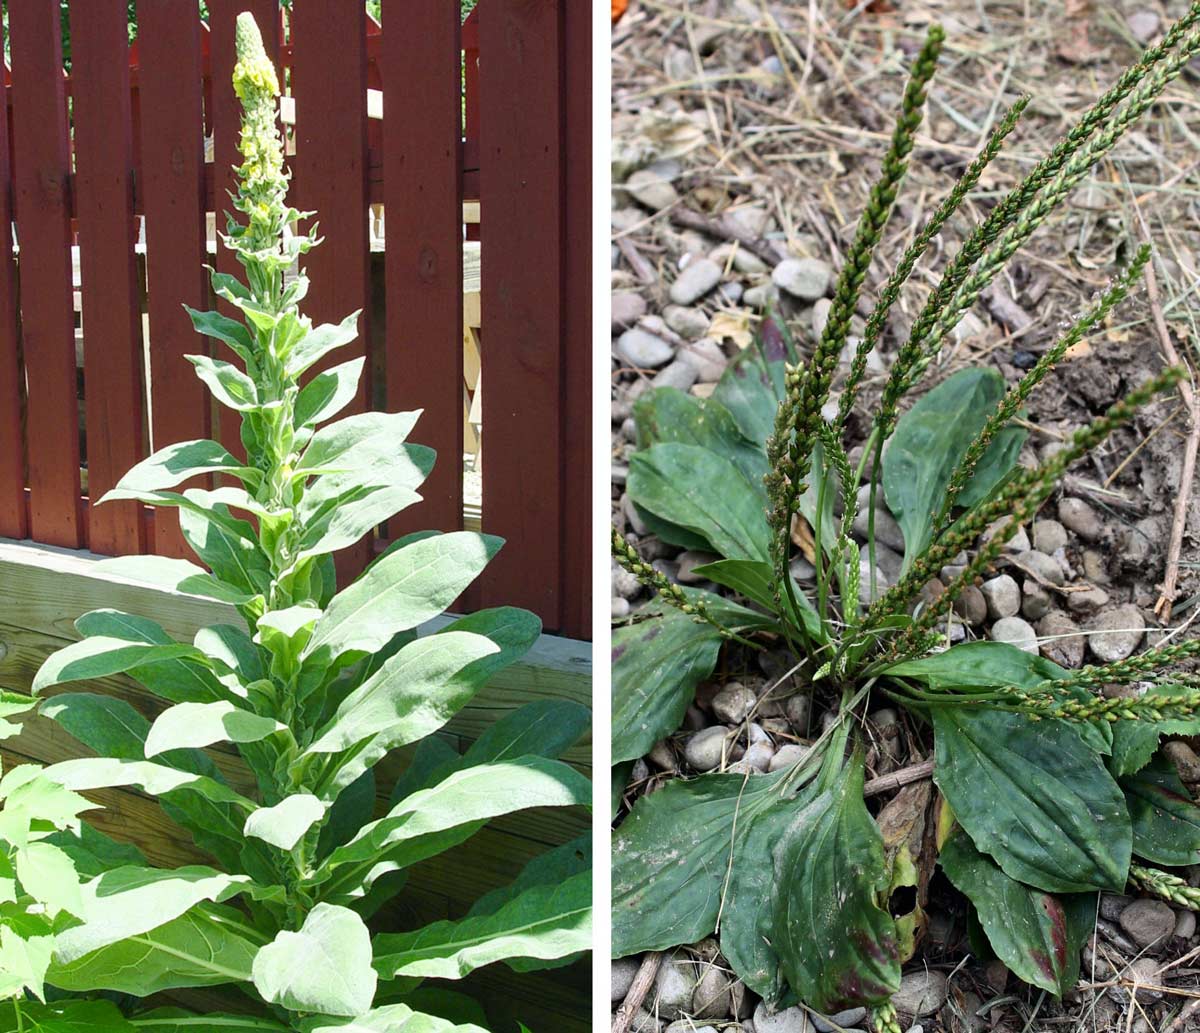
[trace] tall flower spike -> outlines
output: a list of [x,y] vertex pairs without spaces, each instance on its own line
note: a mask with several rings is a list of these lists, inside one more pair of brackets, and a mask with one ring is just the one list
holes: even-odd
[[797,500],[805,491],[823,407],[828,396],[867,272],[903,179],[921,120],[928,87],[933,77],[944,38],[944,31],[937,24],[930,28],[924,44],[912,68],[881,175],[872,190],[838,281],[826,325],[808,366],[802,371],[788,371],[787,396],[780,408],[767,450],[773,473],[768,478],[768,493],[771,500],[770,521],[774,534],[774,564],[779,578],[791,593],[786,560],[791,521]]
[[285,224],[290,213],[285,201],[289,180],[284,169],[282,141],[276,127],[279,85],[274,67],[267,55],[260,32],[252,14],[244,11],[236,18],[236,60],[232,84],[243,108],[240,145],[243,162],[237,169],[238,189],[233,198],[233,205],[247,217],[248,225],[240,226],[230,220],[229,235],[231,247],[238,251],[252,253],[276,250]]

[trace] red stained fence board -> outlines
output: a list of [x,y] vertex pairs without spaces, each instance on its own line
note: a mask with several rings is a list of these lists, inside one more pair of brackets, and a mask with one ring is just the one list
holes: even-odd
[[459,22],[458,6],[443,0],[414,0],[404,8],[403,22],[383,34],[384,112],[384,204],[386,216],[386,331],[387,407],[392,410],[425,410],[412,436],[437,451],[437,464],[421,490],[425,501],[391,522],[390,529],[401,533],[427,527],[458,529],[462,523],[463,383],[462,247]]
[[592,333],[593,249],[580,243],[591,241],[592,202],[592,7],[588,0],[569,0],[564,4],[565,104],[564,158],[565,164],[564,239],[570,243],[563,255],[564,428],[562,617],[561,630],[574,637],[590,638],[591,624],[592,537],[591,504],[592,426]]
[[58,4],[25,2],[10,6],[16,216],[20,266],[22,339],[28,388],[27,425],[31,533],[39,542],[68,547],[83,546],[80,512],[79,428],[71,276],[71,241],[68,190],[70,167]]
[[[316,210],[323,242],[301,260],[312,281],[303,309],[315,324],[337,322],[359,309],[358,340],[332,353],[311,372],[315,373],[367,353],[369,305],[369,251],[367,183],[368,168],[366,15],[363,5],[336,0],[307,0],[295,7],[292,22],[293,65],[292,88],[296,111],[296,153],[291,163],[295,173],[291,203],[300,210]],[[357,574],[372,557],[371,541],[364,541],[338,558],[340,571]],[[369,363],[360,382],[358,399],[345,413],[366,409],[371,369]]]
[[73,3],[70,10],[76,160],[75,205],[79,235],[81,274],[89,511],[87,540],[91,551],[107,554],[137,553],[143,548],[143,527],[140,504],[133,502],[94,504],[132,466],[143,457],[142,327],[135,255],[136,228],[133,207],[131,109],[125,0],[89,0],[86,4]]
[[[157,449],[177,441],[211,436],[210,396],[183,355],[208,352],[208,342],[195,334],[183,304],[203,310],[208,307],[205,244],[204,158],[201,79],[201,30],[192,0],[138,0],[140,89],[155,102],[141,105],[142,158],[140,187],[145,213],[153,444]],[[179,533],[178,517],[173,509],[158,508],[154,513],[155,553],[183,558],[194,557]]]
[[17,305],[15,267],[12,246],[12,186],[7,103],[0,103],[0,536],[23,539],[28,533],[27,510],[25,498],[25,449],[22,431],[21,388],[21,372],[18,359]]

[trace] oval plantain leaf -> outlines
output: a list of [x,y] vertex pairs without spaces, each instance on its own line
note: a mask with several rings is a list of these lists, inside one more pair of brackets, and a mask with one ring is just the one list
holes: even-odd
[[1055,720],[1035,721],[1021,714],[959,706],[932,708],[935,737],[935,780],[977,848],[993,857],[1010,877],[1049,892],[1080,892],[1096,889],[1123,889],[1131,855],[1132,830],[1123,795],[1098,756],[1071,725]]
[[642,757],[660,740],[678,729],[699,682],[712,673],[722,642],[720,634],[711,625],[697,622],[682,612],[672,610],[634,625],[614,630],[612,636],[612,762],[617,763]]
[[877,902],[888,891],[890,879],[880,832],[868,811],[862,795],[864,771],[860,752],[841,773],[839,782],[797,813],[774,853],[775,877],[771,901],[775,919],[773,943],[789,986],[807,1005],[830,1015],[848,1007],[886,1002],[900,984],[899,937],[895,921]]
[[1160,756],[1138,772],[1119,779],[1133,824],[1133,853],[1153,863],[1171,866],[1185,866],[1200,862],[1200,811],[1170,762]]
[[758,490],[765,506],[766,498],[763,480],[769,469],[762,444],[750,441],[741,431],[729,410],[713,399],[700,399],[673,388],[660,388],[641,397],[634,405],[634,416],[637,424],[640,449],[646,449],[658,443],[674,442],[701,446],[729,460],[744,474],[748,482]]
[[[956,373],[923,396],[900,420],[882,458],[882,480],[887,503],[901,527],[905,541],[904,570],[928,546],[933,530],[933,522],[954,471],[1006,391],[1002,375],[987,368],[970,368]],[[1009,427],[998,432],[957,501],[968,507],[982,500],[1011,470],[1027,434],[1022,428]]]
[[735,826],[749,821],[780,798],[781,784],[788,771],[750,777],[732,774],[705,775],[690,781],[674,780],[650,796],[643,796],[612,837],[612,956],[623,957],[649,949],[658,950],[697,941],[715,930]]
[[[1007,643],[992,641],[977,641],[956,646],[948,650],[916,660],[903,662],[885,670],[885,674],[919,682],[935,689],[946,690],[1014,688],[1033,689],[1043,681],[1064,678],[1069,672],[1042,656],[1028,653]],[[1112,725],[1098,720],[1075,726],[1088,745],[1098,753],[1109,754],[1113,739]],[[1078,687],[1070,693],[1083,701],[1090,698],[1088,690]]]
[[784,323],[768,315],[760,325],[760,332],[754,346],[745,350],[729,366],[719,382],[712,396],[730,412],[744,435],[750,440],[764,446],[772,431],[778,406],[784,395],[785,362],[795,359],[795,350]]
[[734,840],[734,849],[719,927],[721,951],[741,981],[771,1004],[778,1004],[785,990],[779,956],[772,943],[774,918],[773,910],[762,905],[771,899],[777,872],[769,860],[798,813],[817,797],[816,785],[810,785],[794,798],[777,798],[758,815],[740,825]]
[[628,494],[636,504],[663,519],[703,537],[715,551],[728,558],[769,561],[769,531],[762,495],[731,461],[697,444],[664,443],[632,456],[627,482]]
[[997,957],[1020,979],[1060,996],[1073,987],[1079,972],[1080,949],[1092,927],[1094,897],[1090,894],[1071,894],[1060,898],[1011,879],[990,858],[976,850],[969,837],[959,829],[941,850],[939,861],[948,878],[974,905],[977,916]]

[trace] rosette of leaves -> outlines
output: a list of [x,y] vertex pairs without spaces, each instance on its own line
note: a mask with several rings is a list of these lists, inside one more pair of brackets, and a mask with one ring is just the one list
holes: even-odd
[[[110,573],[233,605],[241,619],[201,629],[190,643],[175,641],[151,618],[104,608],[79,617],[80,641],[50,656],[35,677],[35,693],[115,675],[129,676],[164,704],[151,721],[123,701],[82,691],[58,692],[40,709],[97,756],[53,764],[40,775],[70,795],[127,786],[155,798],[213,862],[166,870],[126,856],[89,857],[71,927],[57,934],[45,981],[60,990],[145,996],[173,988],[232,985],[262,1004],[257,1017],[205,1015],[205,1030],[375,1031],[479,1030],[480,1010],[464,1025],[437,1016],[465,1014],[458,996],[422,987],[424,979],[453,980],[498,961],[518,970],[557,965],[587,949],[590,937],[590,845],[585,838],[535,858],[513,884],[483,895],[465,916],[398,932],[377,915],[402,890],[408,869],[465,841],[493,818],[526,808],[588,806],[590,782],[558,757],[586,730],[587,709],[564,701],[535,702],[497,721],[462,756],[435,734],[496,672],[522,656],[541,633],[536,616],[502,607],[455,619],[440,617],[503,544],[483,534],[422,532],[397,540],[352,583],[338,590],[332,556],[414,501],[435,457],[407,438],[420,413],[337,415],[355,396],[364,359],[352,359],[301,381],[314,364],[355,337],[356,313],[336,325],[315,326],[298,311],[308,279],[291,271],[318,239],[294,230],[302,214],[289,207],[275,116],[278,85],[251,15],[238,18],[235,87],[244,109],[238,186],[224,239],[245,269],[245,280],[213,272],[213,289],[239,316],[191,312],[196,330],[228,346],[233,362],[200,354],[189,357],[217,400],[240,418],[244,459],[205,439],[167,446],[130,470],[107,497],[178,509],[183,536],[203,565],[152,556],[104,561]],[[410,749],[412,759],[380,814],[373,768],[390,750]],[[235,743],[255,784],[232,786],[202,748]],[[158,1010],[129,1019],[140,1033],[197,1028],[185,1011]],[[219,475],[220,487],[183,486]]]
[[[870,353],[884,336],[892,306],[927,246],[973,187],[1018,121],[1028,99],[1016,103],[887,277],[857,346],[848,337],[868,268],[900,184],[943,36],[934,27],[913,66],[892,143],[835,287],[828,322],[806,355],[775,317],[704,400],[666,387],[646,394],[634,406],[639,445],[630,462],[626,489],[650,533],[666,543],[716,555],[693,572],[712,588],[680,588],[656,570],[614,529],[614,558],[658,596],[634,621],[613,631],[614,812],[633,761],[677,730],[699,683],[712,675],[724,651],[726,669],[740,669],[758,648],[784,649],[792,664],[759,698],[808,693],[828,723],[800,761],[775,773],[714,773],[674,780],[636,802],[614,832],[613,949],[615,957],[691,943],[717,933],[723,954],[746,984],[772,1005],[800,1001],[823,1013],[871,1005],[876,1029],[898,1029],[890,998],[921,933],[930,868],[919,871],[925,804],[901,821],[908,798],[878,821],[863,794],[866,713],[881,700],[902,705],[931,739],[941,868],[972,904],[979,950],[993,950],[1020,978],[1059,995],[1073,985],[1096,890],[1124,890],[1134,857],[1165,866],[1200,861],[1200,811],[1156,751],[1161,733],[1200,732],[1200,679],[1161,672],[1200,653],[1197,641],[1167,644],[1121,663],[1072,671],[1002,642],[949,645],[946,621],[953,604],[1048,497],[1067,469],[1180,376],[1172,368],[1137,386],[1036,469],[1015,465],[1026,434],[1017,420],[1026,399],[1070,348],[1101,323],[1140,277],[1150,250],[1136,250],[1119,277],[1016,385],[985,369],[964,369],[925,393],[901,416],[900,402],[919,382],[955,325],[1014,253],[1200,49],[1199,4],[1121,77],[1053,150],[966,236],[895,350],[878,407],[862,416],[855,406]],[[882,495],[904,534],[902,565],[888,588],[875,577],[875,500]],[[1132,876],[1164,896],[1182,893],[1173,877],[1135,865]],[[972,551],[961,574],[931,593],[925,587],[966,549]],[[1142,696],[1104,698],[1099,686],[1150,681]],[[797,546],[815,569],[806,593],[791,572]],[[906,911],[892,893],[916,885],[918,907]],[[854,434],[863,445],[853,466],[845,449]]]

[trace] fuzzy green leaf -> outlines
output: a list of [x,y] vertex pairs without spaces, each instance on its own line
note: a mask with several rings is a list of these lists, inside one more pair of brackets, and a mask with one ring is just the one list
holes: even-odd
[[414,1011],[405,1004],[396,1004],[372,1010],[366,1014],[351,1019],[309,1018],[302,1020],[298,1028],[301,1033],[488,1033],[484,1028],[470,1024],[455,1024],[437,1017]]
[[1158,758],[1148,766],[1119,780],[1131,817],[1133,829],[1133,852],[1138,856],[1156,864],[1179,867],[1200,863],[1200,811],[1172,764],[1164,758]]
[[339,347],[352,342],[357,338],[357,324],[361,309],[357,310],[337,324],[323,324],[309,330],[292,348],[286,358],[286,366],[288,375],[296,379],[325,355]]
[[329,900],[337,895],[352,897],[369,888],[371,882],[386,872],[406,868],[469,838],[485,821],[534,806],[590,805],[592,785],[585,777],[564,763],[539,757],[526,757],[511,761],[477,765],[452,774],[434,786],[414,793],[400,802],[384,817],[363,827],[353,839],[333,851],[312,878],[317,885],[333,880],[321,893]]
[[22,1001],[20,1005],[21,1018],[19,1024],[10,1004],[0,1010],[0,1033],[97,1033],[100,1029],[106,1033],[135,1033],[136,1028],[125,1019],[115,1005],[107,1001],[67,1001],[44,1004]]
[[878,905],[888,888],[890,875],[885,861],[882,837],[863,800],[863,765],[859,756],[843,771],[838,784],[801,809],[774,852],[775,883],[771,903],[775,916],[773,945],[790,988],[810,1006],[829,1014],[858,1005],[883,1003],[898,989],[900,980],[899,939],[894,919]]
[[502,539],[472,532],[455,532],[417,540],[381,558],[351,585],[336,595],[318,623],[305,651],[305,657],[320,653],[334,657],[351,650],[370,653],[383,648],[396,633],[415,627],[442,612],[469,585],[501,547]]
[[294,412],[294,425],[298,428],[314,426],[333,417],[354,399],[365,361],[365,357],[358,357],[333,367],[316,375],[298,394]]
[[277,1004],[292,1011],[334,1016],[358,1016],[370,1010],[378,978],[371,964],[370,934],[359,915],[345,908],[319,902],[307,915],[299,931],[280,931],[272,943],[261,949],[253,962],[253,980],[256,989],[268,1003]]
[[[256,344],[249,330],[243,324],[214,311],[201,312],[184,305],[197,333],[217,339],[228,345],[245,361],[255,354]],[[236,280],[231,277],[222,283],[231,286],[229,280],[236,284]]]
[[71,962],[52,964],[47,979],[53,986],[72,991],[109,990],[143,996],[169,989],[251,982],[251,965],[262,943],[259,935],[246,925],[242,914],[230,908],[202,905],[141,935],[132,936]]
[[200,748],[224,741],[238,743],[257,742],[276,732],[284,730],[286,726],[275,720],[241,709],[226,701],[207,703],[181,703],[167,709],[154,721],[146,738],[145,757],[150,758],[168,751],[180,749]]
[[631,460],[627,483],[629,497],[640,506],[661,518],[703,537],[715,551],[728,558],[769,561],[769,532],[761,494],[729,460],[703,447],[687,444],[665,443],[635,454]]
[[259,838],[284,851],[290,851],[316,822],[322,820],[327,806],[312,794],[296,793],[286,797],[274,806],[259,808],[248,817],[245,824],[245,832],[247,836]]
[[72,644],[50,655],[35,676],[32,688],[36,694],[54,686],[79,681],[88,681],[111,676],[163,661],[185,659],[203,663],[204,656],[191,645],[175,643],[167,644],[152,644],[105,636],[94,636]]
[[465,632],[456,632],[419,639],[403,648],[371,677],[345,698],[325,728],[321,730],[308,750],[308,754],[334,754],[347,750],[376,735],[382,735],[392,747],[414,742],[439,728],[471,698],[482,684],[474,680],[462,680],[455,677],[471,663],[498,651],[498,647],[484,636]]
[[193,595],[241,605],[249,601],[253,595],[218,580],[202,568],[186,560],[159,556],[144,555],[108,558],[95,562],[94,569],[99,572],[189,595]]
[[206,866],[193,865],[172,869],[125,867],[115,869],[87,882],[82,888],[83,923],[60,933],[57,939],[56,959],[62,963],[71,963],[98,949],[147,933],[180,916],[200,902],[220,902],[247,890],[251,881],[245,875],[226,875]]
[[[933,521],[942,504],[948,484],[964,455],[1005,393],[1004,379],[996,371],[984,368],[970,368],[954,374],[922,397],[899,421],[883,455],[882,482],[888,506],[899,523],[905,538],[904,569],[908,568],[929,543],[933,530]],[[1022,428],[1012,427],[1000,431],[981,459],[972,478],[957,501],[967,507],[983,499],[1012,469],[1027,434]]]
[[101,504],[111,499],[136,498],[143,493],[159,491],[176,486],[193,477],[217,473],[229,474],[251,484],[257,484],[261,477],[260,473],[245,466],[216,441],[201,439],[176,443],[160,450],[131,468],[118,482],[117,486],[100,500]]
[[1082,892],[1095,889],[1122,890],[1126,880],[1132,847],[1132,829],[1123,794],[1097,755],[1070,724],[1053,720],[1034,721],[1024,715],[962,706],[945,706],[932,709],[935,738],[935,780],[977,848],[993,857],[1009,877],[1049,892]]
[[1019,978],[1059,996],[1073,988],[1079,972],[1079,951],[1092,925],[1095,897],[1091,894],[1071,894],[1061,898],[1023,884],[1007,876],[993,860],[978,852],[967,836],[959,830],[944,846],[938,859],[951,883],[971,901],[995,954]]
[[[385,485],[359,485],[348,488],[339,495],[329,500],[314,513],[306,514],[302,506],[304,529],[294,560],[332,553],[352,545],[373,529],[403,510],[421,500],[422,496],[409,485],[401,483]],[[428,473],[427,469],[422,472],[421,479]]]
[[561,883],[534,886],[515,896],[493,913],[434,923],[414,932],[376,935],[374,942],[375,968],[385,980],[402,976],[459,979],[481,966],[501,961],[529,959],[552,960],[587,950],[591,943],[592,891],[591,873],[585,872],[570,877]]
[[661,739],[677,730],[700,682],[712,673],[723,639],[712,626],[673,609],[661,615],[627,627],[614,630],[612,636],[612,759],[614,763],[641,758]]
[[186,359],[192,363],[200,380],[206,384],[218,402],[236,411],[248,412],[259,408],[257,388],[253,380],[231,363],[201,355],[185,355]]

